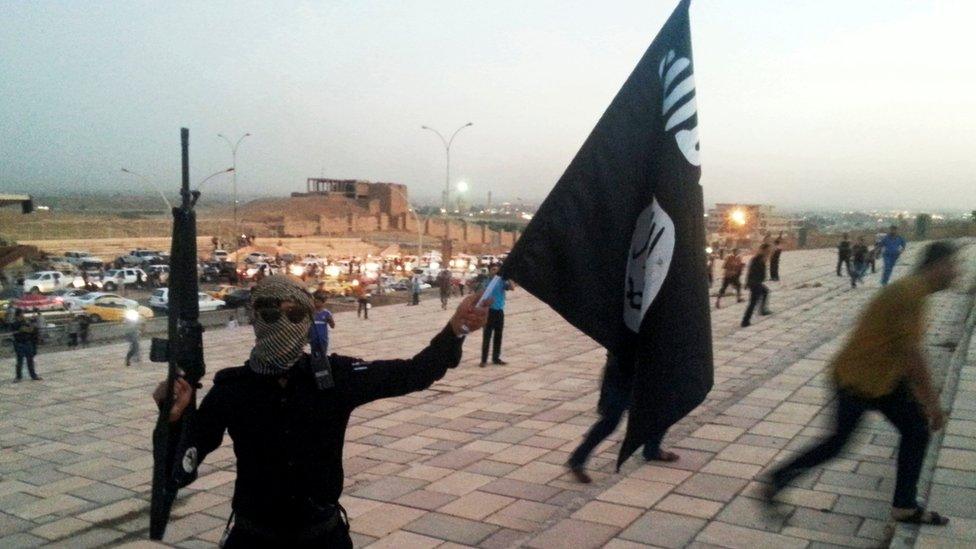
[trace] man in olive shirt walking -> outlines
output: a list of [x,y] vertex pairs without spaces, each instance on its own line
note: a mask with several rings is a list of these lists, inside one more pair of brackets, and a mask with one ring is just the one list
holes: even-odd
[[926,365],[923,349],[925,305],[929,295],[949,287],[958,273],[955,257],[956,247],[948,242],[934,242],[924,251],[922,260],[915,273],[883,289],[868,306],[846,345],[833,360],[830,367],[836,389],[837,409],[835,431],[831,436],[773,472],[770,487],[766,493],[767,503],[790,482],[808,470],[836,456],[849,440],[864,413],[872,409],[881,412],[898,430],[901,436],[898,453],[896,482],[891,515],[896,521],[922,524],[945,525],[949,520],[935,512],[925,510],[917,501],[917,485],[931,431],[938,431],[944,426],[946,419]]

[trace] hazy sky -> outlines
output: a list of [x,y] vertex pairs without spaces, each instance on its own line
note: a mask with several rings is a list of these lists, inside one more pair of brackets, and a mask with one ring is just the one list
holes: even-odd
[[[281,194],[304,189],[305,177],[321,175],[407,183],[415,196],[437,197],[444,185],[444,150],[434,135],[419,128],[426,123],[446,133],[471,120],[452,148],[453,180],[466,180],[478,200],[490,189],[496,197],[540,199],[549,191],[677,2],[673,0],[595,1],[385,1],[258,2],[0,1],[0,191],[137,186],[118,172],[123,165],[172,187],[179,181],[179,126],[190,127],[193,179],[230,165],[229,149],[216,135],[254,134],[241,145],[238,161],[240,191]],[[706,201],[761,201],[789,207],[976,207],[976,37],[976,2],[884,0],[694,0],[691,15]]]

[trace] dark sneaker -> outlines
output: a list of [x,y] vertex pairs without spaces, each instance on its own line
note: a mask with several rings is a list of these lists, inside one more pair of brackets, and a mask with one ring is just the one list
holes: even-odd
[[739,325],[744,328],[751,326],[751,323],[747,321],[741,321],[743,322]]
[[34,381],[40,381],[44,379],[38,375],[37,377],[30,378]]
[[481,362],[480,364],[479,362],[479,367],[483,367],[482,368],[486,367],[486,362]]
[[585,469],[582,465],[578,465],[566,464],[575,480],[583,484],[588,484],[592,482],[592,478],[588,475]]
[[505,361],[498,359],[500,360],[493,360],[493,364],[498,365],[505,365],[509,364]]

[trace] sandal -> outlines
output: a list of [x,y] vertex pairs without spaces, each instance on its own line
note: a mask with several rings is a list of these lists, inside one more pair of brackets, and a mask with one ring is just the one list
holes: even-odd
[[928,511],[921,507],[917,507],[912,514],[902,517],[893,519],[897,522],[911,524],[944,526],[949,523],[949,518],[945,517],[934,511]]

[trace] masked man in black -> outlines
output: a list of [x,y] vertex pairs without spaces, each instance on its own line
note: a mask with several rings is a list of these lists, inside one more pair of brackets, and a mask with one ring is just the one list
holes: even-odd
[[[371,401],[426,389],[459,363],[465,334],[484,326],[488,313],[487,305],[477,307],[477,294],[464,299],[447,325],[412,359],[371,361],[333,354],[329,358],[332,383],[323,385],[316,378],[322,364],[315,348],[311,356],[303,352],[311,324],[314,303],[301,286],[284,276],[271,276],[261,281],[252,292],[256,343],[245,366],[217,371],[213,385],[190,422],[177,454],[176,475],[181,487],[195,480],[200,462],[221,444],[225,429],[231,436],[237,461],[237,477],[232,505],[235,521],[224,546],[229,549],[244,547],[352,547],[348,523],[338,500],[343,488],[342,452],[346,428],[353,409]],[[177,421],[188,405],[193,390],[185,380],[179,378],[169,420]],[[161,383],[153,397],[161,403],[165,388]]]

